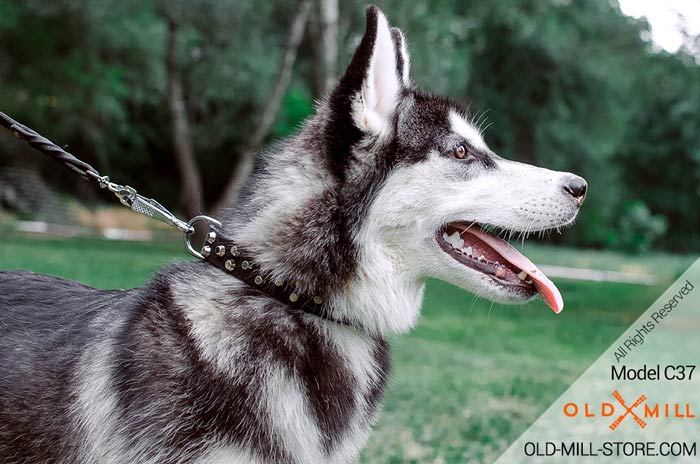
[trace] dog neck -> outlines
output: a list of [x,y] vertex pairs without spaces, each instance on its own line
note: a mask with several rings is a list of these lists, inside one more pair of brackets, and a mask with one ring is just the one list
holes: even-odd
[[334,317],[326,298],[320,294],[306,293],[296,281],[286,281],[279,277],[275,279],[270,278],[271,273],[260,266],[255,258],[248,253],[246,249],[212,226],[206,236],[201,252],[206,262],[233,276],[253,289],[273,298],[295,310],[302,311],[332,322],[352,326],[351,322],[343,317]]
[[[285,281],[279,277],[275,279],[269,277],[272,273],[259,266],[256,259],[247,253],[246,249],[235,242],[213,227],[207,235],[201,251],[206,262],[233,276],[253,289],[273,298],[294,310],[302,311],[332,322],[369,330],[373,333],[382,334],[386,332],[400,333],[409,329],[414,325],[418,307],[421,303],[424,285],[417,280],[405,279],[406,272],[397,268],[398,259],[382,259],[383,253],[371,256],[363,261],[365,272],[359,272],[342,291],[331,298],[325,295],[304,292],[296,282]],[[376,311],[380,307],[384,311]]]

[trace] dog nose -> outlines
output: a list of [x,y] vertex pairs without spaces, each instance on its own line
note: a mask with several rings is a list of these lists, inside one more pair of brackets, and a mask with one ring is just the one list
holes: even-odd
[[565,180],[563,188],[568,193],[575,199],[578,205],[581,205],[584,201],[587,189],[587,182],[582,178],[578,176],[572,175]]

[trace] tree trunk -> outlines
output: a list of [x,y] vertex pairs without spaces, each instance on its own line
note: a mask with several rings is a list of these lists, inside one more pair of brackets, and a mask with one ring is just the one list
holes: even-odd
[[324,98],[333,88],[336,81],[336,65],[338,53],[338,21],[339,11],[338,0],[319,0],[320,6],[320,19],[318,22],[318,32],[317,49],[315,54],[316,62],[314,69],[314,93],[316,98]]
[[186,104],[183,93],[182,77],[177,58],[177,39],[178,25],[172,18],[168,18],[168,36],[166,61],[168,80],[168,102],[171,121],[173,141],[173,149],[182,183],[181,202],[184,212],[188,218],[194,217],[201,212],[203,206],[201,202],[201,179],[199,170],[194,160],[193,148],[187,114]]
[[291,80],[292,70],[297,57],[298,48],[303,38],[311,5],[311,0],[301,0],[295,17],[292,22],[289,33],[284,55],[275,85],[261,113],[260,120],[256,129],[245,143],[241,152],[239,161],[214,210],[230,205],[234,201],[237,190],[241,182],[252,169],[254,152],[260,146],[269,132],[281,105],[284,96]]

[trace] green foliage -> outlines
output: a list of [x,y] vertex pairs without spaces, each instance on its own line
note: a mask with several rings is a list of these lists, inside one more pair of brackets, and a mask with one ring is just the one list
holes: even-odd
[[619,226],[609,239],[609,244],[614,247],[628,251],[637,252],[648,252],[654,242],[662,236],[667,231],[667,222],[666,218],[660,215],[653,215],[644,203],[637,201],[625,207],[619,219]]
[[658,55],[649,60],[649,65],[643,79],[652,91],[640,96],[641,104],[628,125],[623,141],[618,148],[614,160],[621,168],[621,180],[627,187],[627,198],[642,200],[652,213],[662,213],[668,220],[668,232],[659,239],[658,244],[667,249],[684,250],[700,248],[700,236],[696,233],[700,228],[700,216],[698,207],[700,198],[700,66],[686,64],[678,56]]
[[307,88],[296,86],[292,86],[287,93],[283,102],[282,109],[272,130],[273,137],[284,137],[295,133],[299,130],[301,123],[313,113],[313,105]]
[[[692,46],[676,55],[655,52],[639,36],[648,35],[648,24],[626,17],[609,0],[492,2],[475,0],[379,1],[393,23],[404,29],[410,45],[413,81],[420,87],[445,94],[470,107],[494,150],[509,158],[582,174],[590,182],[589,194],[576,227],[557,240],[571,244],[636,249],[652,246],[676,250],[700,250],[700,214],[696,213],[700,195],[700,68],[688,54]],[[165,53],[167,15],[180,23],[178,49],[197,160],[202,165],[216,164],[218,169],[204,171],[205,204],[212,204],[224,186],[272,88],[279,69],[289,23],[297,8],[294,2],[255,2],[251,0],[214,0],[138,2],[134,0],[55,0],[2,0],[0,8],[0,108],[50,136],[121,181],[131,183],[168,204],[177,204],[177,175],[170,147],[170,125],[167,111]],[[315,41],[308,36],[300,49],[294,76],[269,139],[293,133],[311,112],[314,98],[312,87]],[[348,61],[363,32],[365,1],[341,2],[338,73]],[[1,137],[0,166],[28,156],[26,149]],[[70,191],[85,195],[70,176],[56,174],[55,167],[32,160],[57,184]],[[662,215],[669,224],[664,233],[652,221],[643,227],[630,205],[642,202],[651,218]]]

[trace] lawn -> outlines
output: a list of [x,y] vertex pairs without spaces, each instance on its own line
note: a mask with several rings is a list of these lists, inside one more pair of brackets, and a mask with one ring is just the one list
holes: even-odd
[[[668,283],[691,263],[692,257],[659,254],[641,257],[626,256],[608,252],[595,252],[526,245],[526,253],[540,263],[618,270],[638,270],[652,273],[660,280],[657,286],[557,281],[567,307],[557,316],[539,300],[522,307],[506,307],[475,299],[468,293],[438,281],[430,281],[420,324],[411,334],[392,338],[394,370],[382,417],[362,457],[364,463],[446,463],[491,462],[658,296]],[[179,243],[108,242],[94,239],[60,240],[5,237],[0,240],[0,269],[27,269],[71,278],[102,288],[129,288],[144,283],[156,268],[173,259],[188,259]]]

